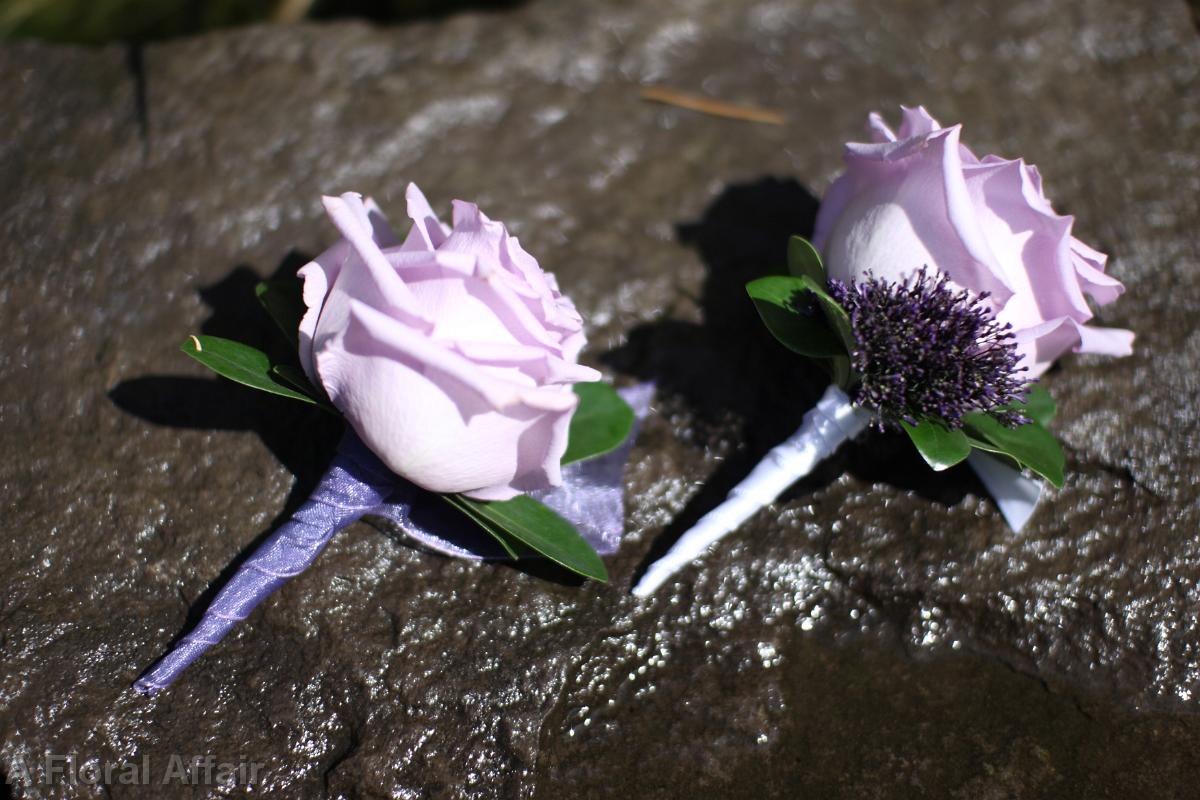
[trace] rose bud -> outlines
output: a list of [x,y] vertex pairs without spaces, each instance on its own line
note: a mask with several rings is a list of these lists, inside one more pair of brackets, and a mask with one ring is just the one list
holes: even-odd
[[560,463],[567,444],[568,425],[579,400],[571,384],[600,380],[599,372],[576,362],[583,344],[582,319],[555,281],[500,223],[489,220],[473,203],[454,202],[452,228],[441,223],[416,185],[408,185],[407,211],[414,224],[402,244],[374,204],[354,193],[325,198],[325,207],[344,238],[300,271],[306,312],[300,327],[300,360],[311,381],[322,387],[365,444],[395,473],[434,493],[462,493],[479,500],[500,500],[562,483]]
[[982,296],[1001,325],[1011,325],[1025,379],[1036,378],[1067,350],[1116,356],[1131,354],[1132,332],[1084,325],[1093,317],[1085,296],[1104,306],[1123,293],[1123,285],[1103,272],[1107,257],[1071,236],[1073,218],[1056,214],[1043,192],[1039,171],[1022,160],[1006,160],[990,154],[979,160],[960,140],[961,125],[943,128],[922,108],[904,108],[899,132],[893,132],[876,113],[868,118],[875,143],[846,144],[846,172],[831,186],[820,207],[812,242],[823,256],[829,278],[849,285],[872,279],[899,285],[907,283],[921,268],[947,276],[952,284]]

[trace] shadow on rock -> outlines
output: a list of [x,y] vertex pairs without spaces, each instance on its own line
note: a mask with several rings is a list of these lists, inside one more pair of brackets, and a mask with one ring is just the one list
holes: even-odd
[[[794,432],[806,411],[813,407],[828,384],[828,377],[815,363],[791,353],[775,341],[762,324],[744,289],[746,282],[765,275],[786,273],[786,244],[791,235],[811,236],[818,206],[817,198],[794,180],[766,178],[729,187],[714,200],[700,220],[676,225],[678,240],[698,250],[708,272],[700,300],[703,324],[666,319],[640,326],[631,332],[626,344],[603,355],[604,362],[618,371],[656,382],[663,397],[675,396],[692,411],[700,428],[737,424],[743,447],[726,459],[684,510],[653,545],[641,569],[659,557],[704,514],[713,509],[772,447]],[[814,492],[848,471],[863,481],[888,483],[949,506],[979,487],[969,470],[957,468],[946,473],[934,474],[904,438],[870,431],[822,464],[785,494],[784,499]]]
[[[188,429],[254,431],[277,460],[297,478],[282,509],[266,528],[257,534],[190,605],[186,623],[171,647],[197,624],[213,598],[258,547],[278,526],[287,521],[307,498],[334,455],[344,425],[337,418],[310,405],[256,391],[222,378],[201,378],[189,376],[149,376],[124,380],[108,392],[117,408],[157,425]],[[201,297],[213,312],[201,326],[200,333],[236,340],[267,352],[275,363],[294,363],[298,367],[297,355],[257,301],[254,288],[261,279],[250,267],[241,265],[218,283],[200,290]],[[292,278],[309,257],[295,252],[287,254],[270,278],[274,279]]]
[[[311,490],[333,456],[343,426],[336,418],[314,407],[244,387],[223,378],[201,378],[189,376],[146,376],[123,381],[109,391],[109,398],[122,410],[157,425],[191,429],[218,430],[248,430],[257,433],[267,448],[298,479],[287,507],[291,513]],[[274,363],[290,363],[299,367],[296,353],[259,304],[253,288],[262,279],[250,268],[242,264],[217,284],[200,289],[200,295],[213,312],[201,326],[200,333],[236,340],[266,352]],[[295,278],[295,272],[310,258],[300,253],[289,253],[273,273],[272,279]]]

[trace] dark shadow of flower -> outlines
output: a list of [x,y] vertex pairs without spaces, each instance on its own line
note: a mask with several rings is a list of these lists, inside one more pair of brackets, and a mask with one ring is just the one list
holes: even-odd
[[[828,385],[828,377],[815,363],[791,353],[770,336],[744,290],[746,282],[765,275],[786,273],[786,246],[790,235],[810,236],[819,204],[815,196],[796,181],[766,177],[750,183],[728,186],[709,206],[700,220],[680,224],[675,228],[680,241],[698,250],[708,273],[701,295],[702,324],[665,319],[643,325],[631,331],[626,343],[602,356],[603,361],[617,371],[657,382],[660,397],[674,397],[689,409],[699,427],[737,425],[741,447],[726,458],[688,505],[653,544],[638,573],[659,557],[704,514],[713,509],[768,451],[792,433]],[[786,493],[782,500],[820,490],[848,471],[862,481],[888,483],[945,505],[956,504],[979,484],[965,467],[934,474],[904,437],[870,432],[844,447]]]
[[[344,426],[339,418],[315,407],[249,389],[223,378],[164,375],[139,377],[122,381],[110,390],[109,397],[118,408],[155,425],[198,430],[254,431],[272,454],[296,479],[282,509],[265,529],[259,532],[190,604],[186,622],[172,646],[197,624],[213,598],[269,535],[292,516],[309,495],[333,457]],[[218,283],[198,290],[212,313],[200,327],[199,333],[236,340],[268,353],[274,363],[298,363],[295,352],[258,303],[253,289],[262,278],[249,266],[239,265]],[[311,258],[293,251],[280,262],[270,279],[294,279],[298,269]]]
[[[292,512],[313,488],[334,453],[343,426],[339,419],[313,406],[251,390],[223,378],[167,375],[138,377],[123,381],[111,389],[108,396],[119,409],[157,425],[198,430],[239,430],[255,432],[278,461],[297,477],[286,512]],[[249,266],[239,265],[218,283],[198,290],[201,297],[211,310],[211,315],[200,327],[200,333],[236,340],[266,352],[275,363],[291,363],[298,367],[297,355],[255,299],[254,286],[262,279]],[[310,259],[308,255],[292,252],[284,258],[270,277],[295,280],[296,270]],[[180,354],[181,365],[187,360]]]

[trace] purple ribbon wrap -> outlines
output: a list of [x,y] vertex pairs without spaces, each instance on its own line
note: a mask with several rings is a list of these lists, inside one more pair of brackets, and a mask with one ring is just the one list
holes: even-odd
[[[499,559],[508,557],[497,542],[439,497],[394,474],[348,429],[334,459],[309,498],[292,517],[262,543],[213,599],[199,623],[133,684],[136,691],[148,695],[167,687],[194,661],[281,586],[308,568],[338,531],[369,514],[386,518],[395,523],[410,537],[431,550],[458,557],[477,559]],[[623,536],[624,516],[622,476],[639,423],[647,414],[654,386],[644,383],[619,392],[635,411],[635,428],[622,446],[604,456],[564,466],[562,485],[532,495],[576,526],[580,533],[602,556],[615,552]]]

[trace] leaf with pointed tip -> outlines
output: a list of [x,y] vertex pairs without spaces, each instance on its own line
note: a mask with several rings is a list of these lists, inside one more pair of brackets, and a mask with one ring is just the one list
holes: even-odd
[[318,394],[303,371],[289,364],[274,364],[271,369],[273,375],[293,388],[306,394],[316,400]]
[[271,367],[272,375],[279,379],[284,383],[312,398],[315,403],[323,409],[336,414],[341,414],[328,401],[324,394],[312,385],[302,370],[290,364],[276,364]]
[[848,390],[854,377],[850,357],[846,355],[839,355],[832,357],[828,360],[832,383],[844,390]]
[[517,559],[534,553],[518,541],[509,536],[503,529],[495,525],[482,516],[475,512],[474,508],[466,503],[462,496],[455,494],[444,494],[440,496],[496,540],[510,558]]
[[617,448],[629,437],[634,421],[634,411],[609,384],[602,382],[576,383],[573,388],[580,400],[570,422],[567,448],[561,460],[563,465],[605,454]]
[[1031,419],[1044,427],[1048,427],[1056,413],[1056,404],[1048,391],[1039,384],[1030,385],[1026,401],[1013,403],[1008,407],[1012,410],[1021,412]]
[[311,397],[293,389],[274,377],[269,359],[266,354],[248,345],[214,336],[191,336],[180,345],[182,351],[218,374],[243,385],[281,396],[314,404],[318,402]]
[[998,447],[990,442],[978,438],[965,429],[968,441],[971,447],[985,452],[991,454],[994,458],[1019,472],[1023,469],[1023,465]]
[[819,285],[825,285],[827,278],[826,271],[819,254],[813,245],[805,238],[798,236],[793,236],[789,239],[787,255],[788,270],[792,275],[797,277],[808,276]]
[[491,533],[493,527],[560,565],[585,577],[605,583],[609,577],[603,562],[592,547],[571,524],[545,505],[526,495],[519,495],[507,501],[483,502],[460,495],[453,495],[452,504],[465,510]]
[[951,430],[936,422],[929,420],[924,420],[914,426],[901,421],[902,427],[928,464],[936,471],[942,471],[966,459],[972,449],[966,435],[962,430]]
[[298,347],[298,337],[299,325],[306,309],[302,297],[302,285],[299,279],[277,279],[258,283],[255,288],[255,293],[262,306],[294,347]]
[[779,342],[792,351],[808,357],[823,358],[846,354],[839,338],[829,327],[824,316],[809,315],[798,309],[796,304],[797,296],[810,291],[806,284],[799,278],[788,276],[767,276],[747,283],[746,289],[766,327]]
[[827,318],[841,340],[844,347],[844,353],[853,353],[857,348],[849,316],[845,310],[828,293],[824,285],[819,284],[807,275],[799,278],[806,288],[816,296]]
[[1065,458],[1060,444],[1048,430],[1036,421],[1014,427],[1006,426],[990,414],[975,412],[962,417],[969,433],[974,438],[990,446],[979,448],[1006,455],[1045,478],[1057,487],[1063,486]]

